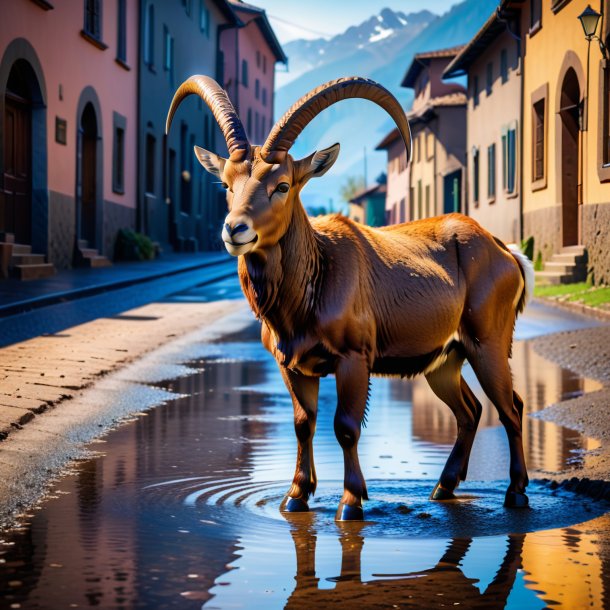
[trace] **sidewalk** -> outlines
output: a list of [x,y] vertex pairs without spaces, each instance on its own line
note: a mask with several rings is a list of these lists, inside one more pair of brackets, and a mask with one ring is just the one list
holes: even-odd
[[56,303],[94,295],[109,290],[121,288],[156,279],[227,262],[232,258],[225,252],[206,252],[202,253],[168,253],[153,261],[117,263],[110,267],[89,269],[83,268],[61,271],[53,277],[29,281],[22,281],[11,279],[0,280],[0,318]]

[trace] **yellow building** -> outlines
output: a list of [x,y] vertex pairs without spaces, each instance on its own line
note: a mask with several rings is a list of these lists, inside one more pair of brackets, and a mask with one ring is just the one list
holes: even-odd
[[[595,284],[609,284],[610,279],[610,63],[604,57],[597,40],[587,41],[578,18],[588,5],[588,0],[532,0],[528,1],[502,0],[500,9],[521,8],[520,36],[522,40],[523,68],[522,128],[523,146],[523,235],[535,237],[535,252],[559,274],[565,270],[564,265],[581,252],[589,259],[586,268]],[[607,43],[610,30],[608,19],[601,19],[595,34]],[[592,3],[607,15],[610,1]]]

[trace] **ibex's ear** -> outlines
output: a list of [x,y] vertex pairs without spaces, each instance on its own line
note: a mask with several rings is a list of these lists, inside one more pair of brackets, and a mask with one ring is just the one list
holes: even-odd
[[225,159],[215,154],[195,145],[194,150],[199,161],[206,170],[220,179],[226,161]]
[[299,180],[304,183],[313,177],[318,177],[323,175],[330,169],[337,159],[340,149],[339,142],[330,147],[314,153],[298,162],[299,172]]

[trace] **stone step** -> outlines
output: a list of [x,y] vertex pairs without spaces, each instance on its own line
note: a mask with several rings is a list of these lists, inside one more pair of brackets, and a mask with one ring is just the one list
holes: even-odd
[[52,276],[56,273],[54,265],[46,263],[48,264],[18,265],[11,268],[11,275],[21,280],[31,280],[44,278]]
[[82,257],[85,258],[91,258],[99,255],[99,253],[97,249],[89,248],[80,248],[79,250]]
[[544,264],[544,271],[554,272],[564,274],[568,274],[572,275],[575,270],[575,265],[569,263],[561,262],[557,262],[554,258]]
[[564,254],[555,254],[549,259],[553,262],[571,264],[578,264],[585,263],[586,259],[586,254],[568,253]]
[[77,245],[78,249],[84,249],[88,248],[88,240],[83,239],[79,239],[77,242]]
[[45,263],[45,256],[41,254],[12,254],[10,261],[10,266],[24,265],[43,264]]
[[571,274],[566,274],[558,272],[552,271],[535,271],[535,277],[538,283],[543,284],[541,283],[555,285],[573,283],[574,280]]
[[562,247],[560,254],[569,254],[573,253],[583,255],[585,254],[585,246],[581,245],[575,245],[571,246],[568,246]]
[[9,233],[5,232],[0,232],[0,242],[14,244],[15,242],[14,234]]
[[20,254],[30,254],[33,248],[29,245],[23,244],[16,244],[14,243],[12,247],[12,253],[13,255]]
[[108,258],[104,256],[95,256],[89,257],[83,259],[84,266],[94,268],[107,267],[112,266],[112,262]]

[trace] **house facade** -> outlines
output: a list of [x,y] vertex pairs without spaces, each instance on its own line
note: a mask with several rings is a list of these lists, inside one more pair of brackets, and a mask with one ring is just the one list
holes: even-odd
[[385,207],[386,224],[396,224],[406,222],[408,218],[408,211],[407,200],[409,189],[410,166],[407,161],[407,153],[400,133],[396,127],[376,146],[376,150],[387,150],[387,188]]
[[240,21],[240,26],[222,36],[220,46],[224,60],[224,86],[238,113],[252,144],[262,144],[273,125],[273,115],[275,80],[275,66],[278,62],[287,63],[287,58],[282,49],[263,9],[237,0],[229,0],[232,8]]
[[221,40],[240,23],[226,0],[183,0],[169,3],[163,0],[140,0],[139,120],[138,143],[138,204],[137,227],[162,246],[181,251],[193,251],[219,248],[221,220],[227,214],[224,192],[208,173],[202,170],[196,160],[193,150],[195,145],[215,151],[222,151],[224,140],[209,108],[194,96],[184,101],[177,113],[169,134],[165,135],[165,118],[176,88],[192,74],[203,74],[222,81],[222,63],[217,51]]
[[[535,252],[543,261],[550,261],[554,256],[578,251],[578,245],[587,259],[587,273],[595,284],[610,284],[610,126],[610,55],[607,60],[595,39],[589,46],[578,18],[590,2],[584,0],[533,1],[529,2],[502,2],[502,9],[520,8],[523,53],[523,237],[533,236]],[[609,3],[605,0],[600,4],[606,16],[598,25],[597,34],[606,45],[610,42],[608,17]]]
[[444,72],[444,78],[468,75],[466,124],[467,182],[464,211],[493,234],[508,243],[517,243],[522,239],[521,224],[520,194],[521,96],[522,92],[521,45],[519,38],[519,11],[507,11],[500,17],[495,11],[475,36],[448,65]]
[[387,189],[384,175],[384,180],[371,187],[366,188],[355,194],[349,202],[349,217],[359,223],[375,227],[384,226],[386,223],[386,199]]
[[[138,25],[138,5],[125,1],[102,3],[78,0],[52,2],[13,1],[0,20],[0,140],[5,144],[0,150],[0,237],[4,276],[12,269],[18,277],[41,277],[57,268],[67,268],[78,263],[107,264],[104,254],[111,257],[116,234],[119,228],[133,226],[135,221],[136,185],[132,177],[136,172]],[[42,256],[46,257],[46,265],[41,263]]]

